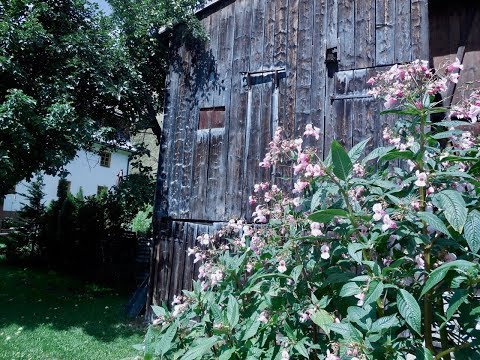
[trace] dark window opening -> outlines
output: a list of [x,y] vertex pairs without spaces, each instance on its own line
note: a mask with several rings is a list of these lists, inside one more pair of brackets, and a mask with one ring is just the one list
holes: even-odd
[[109,168],[111,164],[111,153],[109,152],[104,151],[100,153],[100,166]]
[[223,128],[225,121],[225,107],[213,107],[211,108],[204,108],[200,109],[199,124],[198,129],[204,129]]

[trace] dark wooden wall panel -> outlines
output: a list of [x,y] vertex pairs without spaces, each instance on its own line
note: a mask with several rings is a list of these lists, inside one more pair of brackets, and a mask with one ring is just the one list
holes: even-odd
[[[376,44],[375,65],[385,65],[394,63],[395,51],[393,51],[395,43],[395,26],[396,8],[395,10],[396,0],[376,0],[376,18],[375,23],[376,33],[375,31]],[[398,0],[399,3],[402,0]],[[402,39],[404,36],[402,33]]]
[[[411,28],[410,24],[411,22],[411,0],[395,0],[396,15],[394,19],[395,40],[394,43],[394,62],[408,62],[412,60]],[[383,65],[388,65],[388,63],[384,63]]]
[[355,0],[355,68],[363,68],[370,67],[375,65],[376,42],[375,31],[375,26],[376,22],[375,17],[375,1],[369,0]]
[[247,95],[242,86],[240,72],[249,71],[250,37],[249,29],[250,30],[252,14],[250,3],[248,0],[240,0],[235,2],[235,22],[232,71],[232,82],[230,119],[228,127],[228,157],[226,203],[226,218],[241,217],[241,211],[243,191],[243,183],[244,179],[242,158],[244,158],[245,146],[245,133],[247,106]]
[[338,5],[338,35],[339,61],[340,59],[339,68],[340,70],[353,69],[355,65],[355,4],[354,0],[339,0]]

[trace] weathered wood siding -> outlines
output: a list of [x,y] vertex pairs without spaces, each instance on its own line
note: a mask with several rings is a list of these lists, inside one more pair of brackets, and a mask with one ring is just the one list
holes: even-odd
[[[325,138],[320,152],[324,152],[333,138],[341,139],[347,146],[368,136],[376,137],[381,125],[375,110],[375,104],[367,97],[365,81],[375,68],[428,56],[428,21],[426,0],[227,0],[217,2],[199,15],[211,40],[199,49],[172,40],[173,57],[167,87],[164,122],[163,164],[159,176],[162,214],[174,219],[212,221],[224,221],[233,217],[248,217],[251,211],[247,201],[254,183],[267,179],[267,173],[258,167],[275,128],[282,125],[290,135],[299,135],[309,122],[323,129]],[[225,127],[212,129],[198,129],[200,108],[225,107]],[[276,87],[271,73],[253,75],[251,87],[246,86],[242,72],[253,72],[275,68],[285,68]],[[337,72],[329,77],[325,61],[326,51],[334,47],[339,61]]]
[[[154,252],[154,263],[150,279],[150,303],[168,302],[184,288],[190,288],[195,270],[193,259],[185,257],[187,248],[193,246],[197,234],[212,231],[230,218],[249,218],[252,211],[247,200],[255,183],[269,179],[269,174],[258,166],[275,129],[281,125],[290,136],[301,135],[306,124],[311,123],[323,130],[320,153],[324,157],[333,139],[337,139],[348,147],[368,137],[373,139],[371,146],[382,143],[382,128],[390,119],[379,116],[380,104],[368,96],[366,81],[377,72],[394,64],[419,59],[430,59],[429,38],[429,8],[427,0],[214,0],[209,7],[197,13],[211,39],[204,45],[184,43],[174,37],[171,42],[172,58],[166,85],[163,138],[161,147],[156,206],[156,226],[158,231]],[[470,10],[442,11],[434,8],[435,18],[430,19],[432,36],[441,35],[432,45],[433,60],[436,66],[440,57],[457,55],[459,39],[463,39],[467,47],[464,58],[471,78],[478,80],[478,15],[468,15]],[[212,127],[199,126],[202,109],[224,109],[224,121]],[[442,29],[444,22],[452,24],[471,21],[472,33],[465,36],[464,25],[454,31]],[[274,69],[278,70],[278,79],[273,72],[254,73]],[[252,73],[249,85],[244,73]],[[329,61],[331,55],[336,55],[338,62]],[[282,175],[289,175],[291,170],[286,169]],[[459,0],[466,3],[475,4],[468,0]]]

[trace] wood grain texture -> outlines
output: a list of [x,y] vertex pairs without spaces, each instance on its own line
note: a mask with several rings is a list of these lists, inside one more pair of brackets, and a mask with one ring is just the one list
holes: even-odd
[[374,66],[375,62],[376,47],[375,28],[375,2],[371,0],[355,0],[355,28],[354,32],[355,40],[355,69],[364,68]]
[[343,0],[338,2],[338,37],[339,45],[338,43],[339,56],[339,69],[342,70],[353,69],[355,65],[355,11],[354,0]]
[[395,0],[396,15],[394,21],[395,36],[394,47],[394,61],[397,63],[406,62],[410,62],[412,58],[411,14],[411,0]]
[[[395,8],[396,0],[377,0],[375,10],[376,14],[375,19],[375,65],[385,65],[394,63],[395,55],[395,20],[398,15]],[[403,0],[397,0],[399,2]],[[398,36],[403,38],[403,36]]]
[[414,59],[428,60],[429,56],[429,45],[428,16],[428,0],[411,0],[411,35],[412,57]]

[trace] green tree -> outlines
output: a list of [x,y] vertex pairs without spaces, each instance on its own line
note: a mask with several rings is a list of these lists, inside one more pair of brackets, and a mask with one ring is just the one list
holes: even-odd
[[110,20],[102,15],[97,8],[86,0],[0,0],[0,196],[22,179],[30,179],[35,172],[55,173],[74,157],[77,150],[82,147],[87,147],[98,137],[106,139],[114,138],[118,141],[126,135],[130,135],[139,126],[148,122],[144,118],[150,118],[148,110],[151,99],[150,90],[130,55],[125,50],[116,29]]

